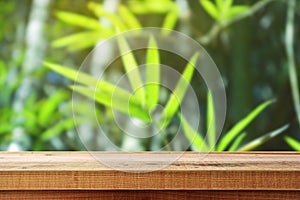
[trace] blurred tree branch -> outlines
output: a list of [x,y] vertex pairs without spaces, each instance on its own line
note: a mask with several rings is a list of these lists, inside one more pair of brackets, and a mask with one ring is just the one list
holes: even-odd
[[205,45],[209,44],[223,29],[235,23],[252,15],[265,6],[269,3],[276,0],[262,0],[264,1],[259,1],[252,6],[246,11],[238,15],[237,15],[229,20],[226,20],[220,23],[215,23],[207,34],[198,38],[197,40],[202,44]]

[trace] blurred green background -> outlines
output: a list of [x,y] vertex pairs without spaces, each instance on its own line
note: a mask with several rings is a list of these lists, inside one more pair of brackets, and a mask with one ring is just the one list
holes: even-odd
[[[300,33],[299,29],[300,19],[300,1],[288,0],[270,0],[252,1],[248,0],[224,1],[178,0],[174,1],[164,0],[106,0],[102,1],[68,0],[0,0],[0,150],[6,151],[41,150],[85,150],[76,132],[72,114],[72,91],[67,87],[72,81],[46,68],[42,62],[46,60],[76,69],[80,66],[84,59],[98,42],[115,34],[117,26],[125,31],[137,27],[136,20],[144,27],[163,27],[176,30],[186,34],[203,45],[217,65],[225,84],[227,96],[227,115],[224,130],[229,129],[258,105],[265,101],[272,99],[277,100],[260,114],[246,129],[245,141],[249,141],[285,124],[290,124],[289,128],[281,134],[255,149],[258,150],[297,150],[297,143],[293,143],[293,149],[287,143],[287,135],[295,141],[300,141],[299,117],[299,90],[298,85],[300,57]],[[200,99],[199,108],[206,106],[206,91],[199,86],[197,92]],[[167,55],[161,59],[168,59],[169,66],[176,66],[178,61]],[[114,141],[123,142],[121,137],[116,134]],[[121,69],[117,69],[108,73],[120,73]],[[102,52],[103,61],[109,56]],[[115,126],[107,128],[113,133]]]

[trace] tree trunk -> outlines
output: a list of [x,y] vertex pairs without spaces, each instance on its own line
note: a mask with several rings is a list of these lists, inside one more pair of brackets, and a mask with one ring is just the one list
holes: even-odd
[[[40,67],[43,60],[46,46],[46,42],[44,34],[44,25],[46,20],[48,16],[48,8],[51,0],[33,0],[29,18],[29,20],[25,35],[26,50],[25,55],[24,62],[22,66],[21,72],[24,76],[20,85],[16,93],[15,99],[13,103],[13,109],[18,113],[23,111],[25,103],[29,96],[33,94],[38,86],[33,77],[33,72]],[[23,127],[18,127],[13,130],[13,135],[18,138],[22,138],[26,137]],[[20,146],[17,148],[15,143],[14,145],[14,149],[9,148],[9,150],[25,150]],[[21,123],[25,119],[19,118],[15,119]]]

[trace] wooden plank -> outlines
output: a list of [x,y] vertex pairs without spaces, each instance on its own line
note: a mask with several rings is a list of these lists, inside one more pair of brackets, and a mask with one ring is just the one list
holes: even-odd
[[6,199],[17,200],[22,199],[27,200],[38,199],[42,200],[63,199],[67,200],[86,199],[121,200],[148,199],[163,200],[195,200],[193,199],[202,200],[230,200],[234,199],[253,200],[257,199],[262,200],[300,200],[300,191],[169,191],[119,191],[80,191],[76,190],[74,191],[4,191],[0,192],[0,199]]
[[[300,153],[289,152],[285,153],[265,153],[261,152],[251,153],[211,153],[205,156],[202,156],[194,152],[185,152],[182,156],[180,152],[167,153],[169,152],[155,153],[155,161],[149,154],[143,153],[93,153],[93,157],[90,153],[84,152],[28,152],[24,153],[0,153],[0,190],[287,190],[300,190]],[[163,169],[147,173],[143,173],[139,167],[141,163],[152,165],[159,165],[164,162],[167,157],[178,155],[178,159],[170,165]],[[102,164],[94,158],[96,154],[104,159],[110,158],[117,166],[128,165],[132,165],[136,173],[130,173],[116,170]]]

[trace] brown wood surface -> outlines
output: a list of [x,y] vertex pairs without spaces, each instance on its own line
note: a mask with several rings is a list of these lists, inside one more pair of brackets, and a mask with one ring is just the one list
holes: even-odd
[[80,191],[76,190],[74,191],[4,191],[0,192],[0,199],[6,199],[17,200],[21,199],[30,200],[37,199],[42,200],[63,199],[67,200],[88,199],[94,199],[127,200],[151,200],[149,199],[158,200],[224,200],[231,200],[235,199],[252,200],[300,200],[300,192],[294,191],[185,191],[148,191],[90,191]]
[[[231,194],[230,190],[234,191],[243,190],[254,190],[267,192],[266,190],[272,190],[272,194],[290,195],[294,198],[300,194],[291,191],[300,190],[300,153],[257,153],[211,153],[205,156],[202,156],[195,152],[185,153],[181,155],[177,152],[170,153],[166,152],[162,153],[156,153],[155,161],[147,153],[94,153],[94,156],[86,152],[28,152],[24,153],[0,153],[0,185],[1,195],[9,194],[9,190],[49,190],[228,190],[227,194]],[[180,155],[178,159],[170,165],[163,169],[147,173],[142,173],[141,162],[150,166],[162,164],[171,155]],[[95,155],[101,156],[105,159],[111,159],[116,166],[126,166],[131,165],[134,173],[119,171],[106,166],[95,159]],[[19,192],[20,194],[31,195],[30,191],[26,192]],[[187,193],[191,194],[199,195],[198,191]],[[213,195],[218,193],[207,192],[206,195]],[[176,194],[176,191],[172,191],[166,194]],[[253,194],[249,191],[243,191],[248,194]],[[150,195],[153,194],[149,191],[145,194]],[[77,191],[78,195],[85,192]],[[104,194],[107,195],[111,195],[110,191]],[[67,194],[73,194],[69,192],[64,191]],[[102,193],[98,191],[94,195]],[[122,194],[127,191],[119,191]],[[278,190],[282,190],[281,194]]]

